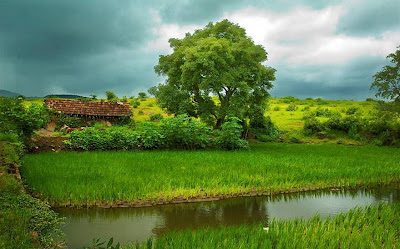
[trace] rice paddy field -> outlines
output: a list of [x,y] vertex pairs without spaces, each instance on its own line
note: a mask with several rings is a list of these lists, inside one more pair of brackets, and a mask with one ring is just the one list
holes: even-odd
[[261,143],[259,143],[251,145],[251,149],[247,151],[144,151],[70,152],[46,153],[26,155],[23,159],[21,170],[24,180],[32,192],[54,206],[90,206],[103,204],[153,202],[159,202],[159,199],[170,200],[175,197],[185,198],[214,196],[256,193],[265,194],[290,191],[339,187],[371,187],[400,181],[400,152],[399,148],[364,146]]
[[400,248],[399,238],[400,234],[400,205],[392,205],[382,204],[380,205],[354,209],[347,213],[341,214],[333,218],[331,216],[324,220],[317,216],[308,220],[304,220],[298,219],[289,221],[281,220],[274,220],[269,224],[263,223],[230,227],[224,227],[208,229],[192,230],[188,230],[181,232],[173,232],[161,237],[154,241],[150,240],[145,243],[128,246],[125,248],[145,248],[149,249],[168,248],[244,248],[248,249],[265,248]]

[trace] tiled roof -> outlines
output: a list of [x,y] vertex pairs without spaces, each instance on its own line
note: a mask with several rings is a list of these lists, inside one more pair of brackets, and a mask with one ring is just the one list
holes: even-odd
[[59,113],[70,114],[74,114],[94,116],[106,116],[110,117],[123,116],[128,116],[132,114],[132,110],[129,103],[119,102],[111,102],[89,101],[68,100],[60,99],[45,99],[44,101],[47,107],[56,111]]

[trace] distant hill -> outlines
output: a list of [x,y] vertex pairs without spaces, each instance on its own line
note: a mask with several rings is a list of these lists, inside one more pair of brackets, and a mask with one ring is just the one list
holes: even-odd
[[47,95],[43,98],[59,98],[74,99],[81,98],[84,96],[69,94],[50,94],[52,95]]
[[3,97],[16,97],[22,95],[17,93],[16,93],[5,90],[0,90],[0,96]]

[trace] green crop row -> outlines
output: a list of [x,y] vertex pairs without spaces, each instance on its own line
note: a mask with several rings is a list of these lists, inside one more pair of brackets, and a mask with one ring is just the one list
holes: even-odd
[[32,191],[53,205],[70,205],[74,206],[125,203],[136,203],[151,198],[151,202],[170,200],[175,197],[206,197],[212,195],[223,195],[288,191],[299,189],[318,189],[330,187],[369,187],[400,180],[400,155],[399,148],[367,146],[360,147],[337,145],[277,144],[253,144],[250,150],[238,151],[207,150],[201,151],[136,151],[76,152],[45,153],[24,156],[21,170],[23,177]]

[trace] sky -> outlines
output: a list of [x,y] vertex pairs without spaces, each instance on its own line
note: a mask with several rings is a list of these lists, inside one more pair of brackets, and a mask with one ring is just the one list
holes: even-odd
[[292,96],[301,98],[350,99],[360,100],[374,96],[374,91],[369,90],[373,75],[390,62],[385,57],[400,45],[400,0],[333,0],[329,1],[301,0],[264,1],[260,0],[106,0],[87,1],[77,0],[0,0],[0,88],[29,96],[43,96],[49,94],[76,94],[88,96],[92,93],[103,97],[106,90],[114,91],[118,96],[132,96],[164,81],[163,77],[156,76],[154,69],[160,55],[171,54],[168,38],[183,38],[186,33],[202,28],[209,22],[216,22],[226,19],[243,27],[256,44],[262,44],[268,53],[268,59],[264,64],[277,70],[274,87],[270,92],[273,97]]

